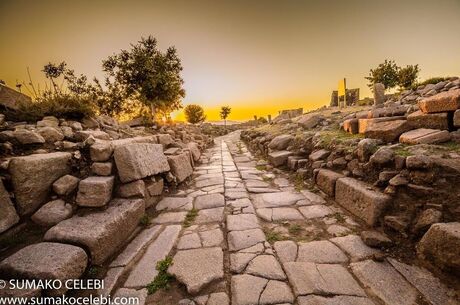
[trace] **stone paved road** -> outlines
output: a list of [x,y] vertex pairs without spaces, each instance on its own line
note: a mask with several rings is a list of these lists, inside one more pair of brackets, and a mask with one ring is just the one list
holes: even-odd
[[[359,235],[360,225],[348,214],[316,193],[305,190],[298,190],[286,179],[256,168],[256,161],[239,139],[240,133],[236,132],[216,140],[216,146],[203,154],[201,164],[195,168],[194,178],[190,187],[162,200],[156,207],[159,213],[151,222],[150,226],[137,236],[113,262],[106,278],[106,289],[117,286],[117,295],[138,295],[148,304],[246,305],[267,304],[329,305],[369,305],[456,304],[448,298],[451,292],[425,269],[404,264],[393,259],[382,260],[378,250],[365,246]],[[174,288],[161,292],[162,298],[147,295],[146,285],[158,274],[154,265],[168,255],[173,256],[173,265],[168,269],[185,288]]]

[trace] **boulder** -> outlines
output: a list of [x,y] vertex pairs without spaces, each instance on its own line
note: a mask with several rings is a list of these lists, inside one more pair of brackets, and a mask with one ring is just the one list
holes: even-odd
[[37,121],[36,125],[38,126],[36,127],[58,127],[59,125],[59,119],[53,116],[45,116],[47,117],[42,117],[44,118],[40,121]]
[[56,180],[70,172],[70,164],[71,154],[66,152],[53,152],[55,153],[37,154],[21,157],[15,157],[11,159],[9,166],[9,171],[12,178],[12,182],[16,199],[17,208],[20,215],[30,214],[36,210],[41,204],[45,202],[53,184]]
[[55,142],[64,140],[64,134],[60,131],[57,129],[53,127],[43,127],[38,129],[38,133],[45,139],[46,143],[55,143]]
[[287,134],[283,134],[283,135],[276,136],[276,137],[272,139],[268,146],[270,149],[277,150],[282,150],[286,149],[294,138],[292,135]]
[[17,252],[3,260],[0,264],[0,273],[11,278],[20,279],[53,280],[60,280],[63,286],[60,290],[48,291],[46,292],[51,295],[62,295],[66,290],[64,281],[78,279],[84,272],[88,263],[88,259],[85,251],[81,248],[76,246],[57,243],[45,242],[30,245],[23,248]]
[[297,121],[298,124],[305,129],[310,129],[316,127],[324,118],[320,115],[311,114],[308,114],[301,116]]
[[444,92],[439,93],[430,97],[428,97],[418,102],[418,105],[421,111],[425,113],[435,113],[442,112],[455,111],[460,108],[460,89],[455,89],[457,90],[452,90]]
[[188,177],[192,175],[193,171],[193,170],[188,153],[185,152],[181,153],[182,154],[167,157],[167,161],[171,170],[171,172],[176,178],[177,182],[181,182],[183,181]]
[[197,143],[195,142],[191,142],[187,143],[187,146],[191,152],[193,157],[193,159],[195,162],[199,160],[201,155],[201,152]]
[[5,188],[1,179],[0,180],[0,233],[5,231],[14,225],[19,222],[19,217],[17,214],[13,204],[8,193]]
[[58,199],[58,200],[51,201],[42,206],[38,211],[33,214],[31,218],[33,222],[41,226],[50,227],[62,221],[71,217],[73,213],[72,205],[67,203],[63,200]]
[[283,151],[277,151],[269,153],[268,157],[268,161],[274,166],[276,167],[281,166],[286,164],[289,156],[293,155],[293,153],[289,151],[281,150]]
[[47,231],[44,237],[44,240],[80,245],[90,252],[92,264],[101,264],[115,252],[128,238],[137,226],[140,219],[144,214],[145,210],[144,201],[141,199],[127,200],[129,199],[115,199],[110,202],[107,209],[103,211],[94,211],[84,215],[78,215],[61,222]]
[[92,176],[80,181],[76,201],[79,206],[92,207],[98,207],[106,205],[110,200],[112,196],[112,192],[114,183],[114,176],[106,177]]
[[437,129],[446,130],[449,128],[449,124],[448,113],[436,113],[430,114],[424,113],[420,110],[415,112],[408,115],[407,120],[411,127],[415,129],[418,128],[422,128]]
[[313,162],[326,159],[329,156],[330,152],[330,151],[325,149],[321,149],[313,152],[309,155],[309,159]]
[[359,161],[364,162],[365,162],[369,159],[372,154],[374,154],[378,147],[378,141],[374,139],[361,139],[357,146],[357,154]]
[[116,147],[114,153],[115,162],[117,167],[120,180],[125,183],[141,179],[150,176],[165,172],[170,170],[170,166],[166,157],[163,152],[163,148],[161,144],[135,143]]
[[450,140],[451,138],[449,131],[445,130],[441,130],[431,129],[420,128],[403,133],[398,140],[402,143],[409,144],[436,144],[446,142]]
[[157,142],[165,147],[166,147],[173,143],[173,139],[171,135],[169,134],[158,134],[157,137]]
[[457,250],[460,249],[460,222],[452,222],[450,223],[439,223],[433,224],[420,241],[417,246],[417,252],[420,257],[432,261],[441,267],[446,268],[451,268],[456,271],[460,271],[460,252]]
[[118,190],[118,192],[119,196],[123,198],[136,197],[144,197],[145,195],[145,188],[146,190],[145,184],[143,180],[138,180],[125,184],[121,185]]
[[112,162],[94,162],[91,166],[91,171],[94,175],[105,176],[110,176],[112,173],[112,169],[113,165]]
[[371,189],[368,184],[352,178],[341,178],[337,180],[335,187],[335,201],[356,216],[365,221],[368,225],[373,226],[376,224],[384,209],[390,204],[391,198],[387,195]]
[[112,143],[109,141],[95,141],[97,142],[90,146],[90,152],[91,160],[94,161],[99,162],[103,162],[109,160],[112,155],[114,149]]
[[369,138],[379,139],[388,142],[392,142],[398,139],[401,134],[411,129],[410,126],[406,120],[395,120],[393,121],[386,121],[373,123],[368,126],[365,132],[365,136]]
[[76,189],[80,180],[80,179],[71,175],[65,175],[60,178],[53,183],[53,189],[55,193],[59,195],[64,196],[68,195]]
[[84,141],[91,136],[95,138],[95,139],[106,140],[110,140],[110,136],[106,132],[99,130],[84,130],[80,131],[77,131],[75,134],[75,138],[79,141]]
[[390,165],[394,162],[395,158],[395,154],[393,150],[387,147],[381,147],[371,156],[369,160],[371,163],[382,167]]
[[38,133],[37,132],[24,129],[18,129],[13,132],[13,136],[19,143],[24,145],[31,144],[41,144],[45,143],[45,139]]
[[334,197],[335,194],[336,182],[338,179],[343,177],[343,175],[330,170],[322,169],[321,169],[316,176],[316,180],[315,181],[318,186],[323,192],[332,197]]

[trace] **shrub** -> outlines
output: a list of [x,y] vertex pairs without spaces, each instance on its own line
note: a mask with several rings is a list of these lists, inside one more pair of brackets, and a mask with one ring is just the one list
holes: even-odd
[[205,121],[206,117],[205,113],[204,115],[204,110],[201,106],[192,104],[191,105],[187,105],[184,110],[185,116],[187,121],[192,124],[196,124]]
[[419,71],[420,71],[418,65],[408,65],[404,68],[400,68],[398,74],[398,83],[399,87],[406,89],[408,89],[412,87],[416,84]]
[[382,83],[386,89],[394,88],[398,83],[398,74],[399,68],[393,60],[385,60],[384,63],[379,64],[375,69],[370,69],[369,76],[364,78],[369,81],[368,85],[372,90],[374,83]]
[[434,77],[427,79],[417,85],[419,85],[436,84],[440,82],[445,81],[450,79],[450,77]]

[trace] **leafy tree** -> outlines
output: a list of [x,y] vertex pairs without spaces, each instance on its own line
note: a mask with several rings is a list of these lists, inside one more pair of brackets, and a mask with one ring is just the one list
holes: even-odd
[[206,120],[206,116],[204,113],[204,109],[201,106],[192,104],[191,105],[187,105],[184,110],[186,119],[189,123],[194,124],[200,123]]
[[231,108],[228,106],[222,106],[220,111],[220,115],[221,119],[223,119],[225,122],[225,127],[226,125],[226,120],[229,115],[231,112]]
[[411,88],[416,84],[419,71],[420,71],[418,65],[408,65],[404,68],[400,68],[398,74],[398,85],[402,88],[407,89]]
[[170,112],[181,108],[181,100],[185,95],[185,91],[182,86],[184,82],[180,74],[182,70],[181,62],[174,47],[169,47],[165,52],[161,52],[157,46],[157,40],[151,36],[147,38],[143,38],[137,44],[131,45],[131,50],[123,50],[119,53],[109,57],[103,61],[103,70],[109,75],[106,77],[113,79],[113,82],[118,83],[125,93],[127,98],[132,98],[137,99],[150,108],[153,117],[158,108],[168,109]]
[[46,65],[45,65],[42,71],[43,72],[45,73],[46,78],[50,79],[53,88],[56,93],[58,92],[58,88],[60,92],[60,90],[57,85],[55,81],[58,78],[66,71],[66,63],[62,62],[58,64],[55,64],[50,62]]
[[379,64],[377,68],[371,69],[368,77],[365,77],[369,82],[368,86],[372,89],[375,83],[382,83],[386,89],[394,88],[398,84],[399,68],[393,60],[385,60],[384,63]]

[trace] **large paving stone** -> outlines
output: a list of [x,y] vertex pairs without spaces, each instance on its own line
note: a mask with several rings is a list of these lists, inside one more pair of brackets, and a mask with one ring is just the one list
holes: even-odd
[[215,280],[221,279],[224,277],[223,264],[223,252],[221,248],[216,247],[214,248],[206,248],[178,251],[173,259],[173,264],[169,267],[168,272],[175,276],[178,281],[186,285],[188,293],[196,294],[205,286]]
[[274,243],[274,248],[278,257],[282,263],[290,262],[294,262],[296,260],[297,256],[297,244],[293,241],[288,240],[286,241],[278,241]]
[[140,219],[143,215],[145,210],[144,201],[140,199],[133,200],[123,199],[116,199],[111,202],[106,210],[91,212],[83,216],[76,215],[71,218],[61,222],[47,231],[44,237],[45,241],[54,241],[81,245],[90,251],[91,259],[93,264],[101,264],[116,251],[119,246],[126,240],[137,226]]
[[163,148],[161,144],[135,143],[116,147],[114,151],[114,157],[120,179],[124,183],[125,183],[137,180],[150,176],[165,172],[170,170],[170,166],[166,157],[163,152]]
[[321,169],[317,174],[315,183],[318,185],[319,189],[320,189],[329,196],[334,197],[335,193],[335,187],[336,181],[340,178],[344,176],[331,170]]
[[220,208],[216,208],[201,210],[199,211],[195,221],[198,224],[217,222],[221,223],[223,221],[224,215],[224,209],[225,208],[221,207]]
[[310,206],[303,206],[299,208],[299,209],[303,216],[307,219],[321,218],[331,214],[334,212],[330,208],[324,205],[312,205]]
[[289,156],[293,155],[293,152],[287,151],[277,151],[269,153],[268,157],[268,161],[274,166],[276,167],[284,165],[287,163],[287,160]]
[[196,197],[194,203],[194,207],[199,210],[204,209],[214,208],[221,207],[225,206],[225,200],[223,195],[218,193],[214,193],[216,194],[210,194],[199,196]]
[[228,215],[227,218],[227,227],[228,231],[239,231],[251,229],[255,229],[259,227],[258,221],[256,216],[252,214],[240,214],[236,215]]
[[110,200],[112,196],[112,192],[114,183],[114,176],[107,177],[93,176],[80,181],[76,201],[79,206],[92,207],[98,207],[106,205]]
[[429,129],[421,128],[413,130],[403,133],[398,140],[402,143],[415,145],[416,144],[436,144],[446,142],[450,140],[451,138],[449,131],[445,130]]
[[289,286],[284,282],[274,280],[270,280],[267,284],[260,297],[259,304],[263,305],[268,304],[292,304],[294,301],[294,297]]
[[237,231],[233,231],[228,234],[228,242],[230,251],[237,251],[243,249],[248,248],[257,244],[265,241],[265,235],[261,229],[250,229],[252,230]]
[[307,201],[309,201],[311,205],[318,204],[324,204],[327,202],[322,197],[312,192],[306,190],[302,190],[301,193],[303,194]]
[[325,297],[310,295],[312,296],[304,296],[298,298],[298,304],[301,305],[376,305],[368,298],[363,297],[347,296],[341,296]]
[[286,279],[284,272],[281,267],[281,266],[274,256],[270,255],[259,255],[253,259],[248,265],[246,269],[246,273],[253,275],[258,276],[269,279],[278,280],[282,280]]
[[232,276],[231,282],[232,300],[232,305],[252,305],[259,304],[259,299],[264,289],[268,282],[268,280],[263,278],[258,277],[244,274],[246,275],[240,275]]
[[425,298],[429,303],[433,305],[448,304],[455,304],[454,300],[450,299],[449,295],[449,291],[445,285],[437,278],[427,270],[416,266],[413,266],[402,263],[392,258],[388,258],[389,263],[411,283]]
[[15,224],[19,222],[19,217],[11,200],[8,193],[5,188],[1,179],[0,180],[0,233],[4,232]]
[[159,224],[182,223],[185,219],[187,214],[187,212],[164,212],[166,213],[162,213],[152,220],[153,223],[158,224]]
[[178,250],[190,249],[199,248],[202,246],[200,237],[198,233],[190,233],[192,234],[183,235],[179,240],[177,247]]
[[369,189],[369,186],[365,183],[352,178],[342,178],[337,180],[336,187],[336,202],[355,215],[363,220],[368,224],[372,226],[376,224],[383,211],[390,203],[391,199],[388,195]]
[[[88,257],[83,249],[75,246],[63,244],[47,242],[43,242],[37,244],[29,245],[3,260],[0,264],[0,272],[3,276],[7,276],[16,279],[21,278],[45,280],[57,280],[64,281],[70,279],[78,279],[82,275],[86,268],[88,261]],[[57,291],[49,291],[50,294],[55,295],[65,292],[65,288]]]
[[293,192],[278,192],[276,193],[270,193],[258,195],[254,196],[254,205],[258,208],[265,208],[285,206],[293,205],[297,202],[306,198],[302,194]]
[[299,243],[298,246],[297,262],[302,262],[325,263],[331,264],[334,263],[343,263],[348,261],[347,257],[337,246],[332,243],[328,241],[322,240],[324,241],[314,241],[306,243]]
[[160,211],[167,210],[191,210],[193,207],[191,198],[185,197],[164,197],[156,206],[156,210]]
[[190,161],[190,157],[188,153],[183,153],[181,154],[167,157],[168,162],[171,169],[171,173],[176,177],[178,183],[183,181],[187,178],[192,175],[193,171],[193,169]]
[[[450,223],[439,223],[433,224],[420,241],[417,246],[417,252],[420,257],[433,261],[436,264],[444,268],[452,268],[456,270],[460,270],[460,253],[458,249],[460,249],[460,222],[452,222]],[[457,249],[456,252],[452,249]]]
[[347,236],[332,238],[330,241],[337,245],[340,248],[350,256],[352,261],[363,260],[372,256],[375,254],[379,253],[379,251],[369,247],[365,244],[359,236],[355,235],[347,235]]
[[70,172],[70,164],[71,154],[64,152],[54,152],[56,153],[39,154],[35,154],[23,157],[15,157],[11,159],[9,166],[9,171],[11,175],[16,201],[18,213],[22,216],[34,212],[40,205],[46,201],[52,185],[56,180]]
[[147,248],[143,256],[142,257],[133,268],[128,277],[123,287],[134,288],[139,288],[147,286],[158,274],[158,272],[155,267],[158,262],[166,258],[173,247],[178,237],[181,230],[181,225],[172,225],[166,227],[154,241]]
[[257,254],[255,253],[231,253],[230,256],[230,270],[235,273],[242,273],[246,268],[249,263]]
[[392,305],[412,305],[417,303],[417,291],[389,264],[385,262],[376,262],[369,260],[360,262],[350,264],[350,266],[353,272],[360,282],[376,296],[382,300],[385,304]]
[[428,97],[418,102],[418,105],[421,111],[425,113],[435,113],[442,112],[455,111],[460,108],[460,89],[439,93],[430,97]]
[[337,295],[366,296],[366,294],[345,267],[335,264],[318,264],[302,262],[289,262],[284,264],[284,267],[289,280],[294,290],[294,294],[297,296],[312,294],[325,295]]

